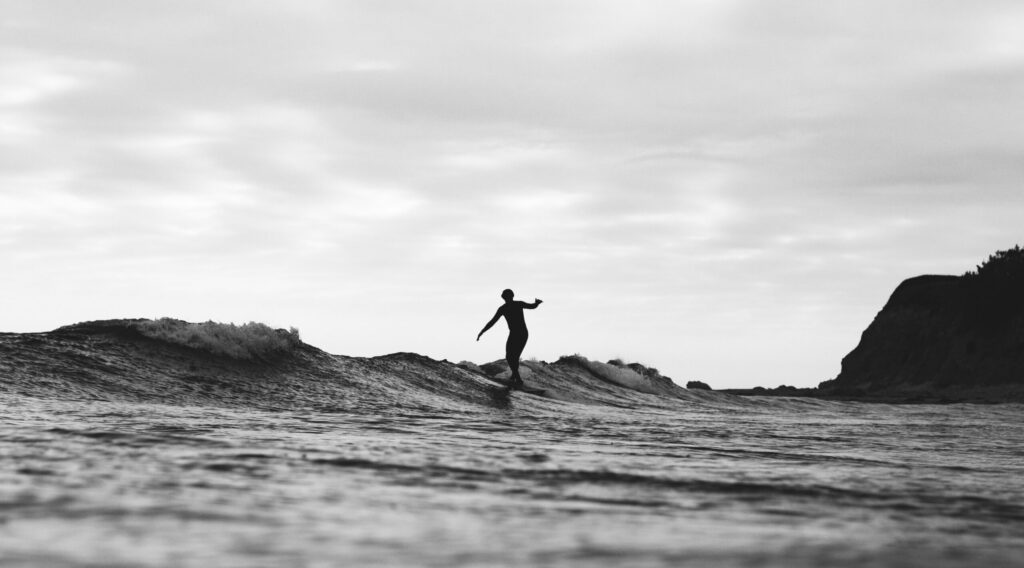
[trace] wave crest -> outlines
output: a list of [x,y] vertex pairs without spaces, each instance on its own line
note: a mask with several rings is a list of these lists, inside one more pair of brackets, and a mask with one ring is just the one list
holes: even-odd
[[287,330],[272,328],[262,323],[254,322],[239,325],[209,321],[201,323],[193,323],[172,318],[163,318],[156,320],[144,320],[132,322],[131,326],[144,336],[154,339],[236,359],[249,360],[260,359],[288,352],[302,344],[298,330],[293,327]]
[[628,389],[651,394],[664,394],[668,391],[678,388],[670,378],[661,375],[657,369],[648,367],[638,363],[625,364],[620,359],[614,359],[606,363],[591,360],[577,354],[560,357],[558,363],[572,364],[582,367],[594,375],[606,381]]

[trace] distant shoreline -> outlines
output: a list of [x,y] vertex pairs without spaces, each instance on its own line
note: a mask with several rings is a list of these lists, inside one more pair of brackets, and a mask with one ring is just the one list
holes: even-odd
[[1024,403],[1024,393],[1006,389],[993,389],[989,391],[965,391],[909,392],[882,394],[847,394],[825,393],[815,388],[805,388],[785,387],[769,389],[757,387],[744,389],[722,389],[713,391],[722,393],[740,396],[786,397],[811,398],[830,401],[887,404],[1017,404]]

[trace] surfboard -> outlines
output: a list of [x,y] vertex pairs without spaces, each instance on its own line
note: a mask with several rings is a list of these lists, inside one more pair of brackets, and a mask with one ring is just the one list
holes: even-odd
[[508,387],[512,391],[519,391],[536,395],[547,395],[547,389],[532,387],[524,384],[517,387],[513,387],[508,379],[497,377],[488,377],[493,381]]

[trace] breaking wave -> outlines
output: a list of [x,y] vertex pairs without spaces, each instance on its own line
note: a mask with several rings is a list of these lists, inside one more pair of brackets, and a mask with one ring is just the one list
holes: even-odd
[[292,327],[290,330],[274,329],[262,323],[252,322],[243,325],[227,324],[209,321],[204,323],[192,323],[170,318],[162,318],[158,320],[141,320],[128,322],[127,326],[136,330],[146,337],[192,348],[217,355],[223,355],[238,359],[259,359],[290,351],[302,344],[297,328]]
[[541,396],[510,393],[499,381],[510,373],[503,361],[478,366],[467,362],[456,364],[405,352],[364,359],[330,354],[302,342],[296,329],[273,329],[263,324],[194,323],[167,318],[84,322],[44,333],[0,334],[0,390],[47,398],[238,406],[271,409],[307,409],[323,411],[379,412],[383,409],[501,407],[515,403],[545,408],[565,403],[619,407],[671,407],[713,402],[738,405],[738,399],[726,394],[686,390],[644,365],[594,362],[578,355],[564,357],[553,363],[524,360],[522,373],[528,384],[547,391]]

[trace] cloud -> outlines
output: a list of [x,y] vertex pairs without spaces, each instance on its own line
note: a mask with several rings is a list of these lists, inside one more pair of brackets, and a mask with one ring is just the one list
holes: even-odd
[[[446,340],[472,318],[466,299],[481,290],[514,285],[560,306],[549,323],[559,347],[595,356],[630,356],[631,349],[656,359],[650,363],[682,376],[691,371],[714,384],[755,381],[735,365],[716,383],[715,366],[743,352],[750,368],[771,369],[778,382],[811,384],[835,371],[839,360],[900,278],[922,272],[962,272],[995,249],[1014,245],[1024,202],[1020,188],[1024,13],[1010,1],[966,7],[956,2],[78,3],[11,2],[0,25],[0,242],[20,272],[15,294],[36,298],[39,280],[74,275],[48,292],[56,305],[45,325],[61,325],[71,316],[115,317],[110,289],[128,306],[186,311],[157,315],[258,319],[262,311],[336,352],[365,353],[410,348],[453,359],[479,358]],[[423,322],[445,321],[446,331],[426,339],[415,331]],[[797,363],[782,341],[807,341],[809,352]],[[11,319],[37,329],[43,321],[24,309]],[[345,329],[325,313],[347,310]],[[91,305],[84,307],[74,291],[88,289]],[[420,300],[444,297],[444,308]]]

